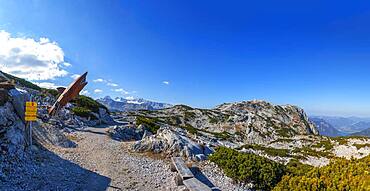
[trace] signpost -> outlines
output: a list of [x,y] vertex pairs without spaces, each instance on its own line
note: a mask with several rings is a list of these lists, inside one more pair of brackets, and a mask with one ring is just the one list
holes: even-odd
[[36,102],[32,102],[32,98],[31,97],[31,101],[27,102],[26,101],[25,117],[25,121],[27,121],[29,126],[29,130],[28,134],[29,138],[29,146],[32,146],[32,122],[37,120],[37,104]]

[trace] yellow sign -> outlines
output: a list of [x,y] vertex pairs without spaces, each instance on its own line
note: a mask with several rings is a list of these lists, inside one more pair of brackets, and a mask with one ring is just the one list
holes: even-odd
[[25,120],[28,121],[36,121],[37,119],[37,103],[35,102],[26,102],[26,103]]
[[37,107],[37,103],[35,102],[26,102],[26,107]]
[[26,112],[30,112],[37,113],[37,108],[32,108],[26,107]]
[[38,119],[35,117],[27,117],[26,115],[25,120],[28,121],[36,121]]
[[37,112],[27,111],[26,110],[25,115],[28,116],[37,115]]

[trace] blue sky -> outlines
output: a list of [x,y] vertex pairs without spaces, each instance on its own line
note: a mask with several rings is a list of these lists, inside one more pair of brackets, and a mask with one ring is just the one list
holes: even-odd
[[[89,70],[89,84],[87,88],[90,96],[99,97],[107,95],[128,97],[132,96],[171,103],[182,103],[197,107],[211,107],[226,102],[255,99],[262,99],[278,104],[294,104],[302,107],[311,114],[354,116],[370,116],[370,2],[366,1],[311,1],[174,1],[44,1],[10,1],[0,0],[0,29],[11,35],[12,39],[35,39],[37,47],[42,44],[39,38],[44,37],[62,50],[63,60],[58,60],[59,64],[53,79],[32,80],[39,83],[46,82],[65,86],[72,80],[71,76]],[[55,66],[50,60],[49,66]],[[99,78],[101,82],[95,82]]]

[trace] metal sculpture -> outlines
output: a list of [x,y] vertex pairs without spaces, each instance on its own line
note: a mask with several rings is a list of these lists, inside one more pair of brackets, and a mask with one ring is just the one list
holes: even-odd
[[69,85],[69,87],[65,89],[61,95],[59,96],[57,100],[51,108],[50,107],[49,114],[50,116],[54,116],[57,112],[58,110],[64,106],[69,102],[78,96],[81,90],[86,86],[88,82],[86,80],[87,72],[86,72]]

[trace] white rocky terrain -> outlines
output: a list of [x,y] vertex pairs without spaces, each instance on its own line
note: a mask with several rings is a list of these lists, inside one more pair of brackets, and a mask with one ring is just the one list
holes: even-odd
[[[133,150],[140,152],[146,152],[161,153],[165,156],[182,156],[194,161],[201,161],[206,159],[213,151],[217,146],[224,146],[237,149],[242,152],[253,153],[281,163],[287,163],[292,159],[300,160],[301,162],[315,166],[322,166],[328,164],[331,158],[336,157],[343,157],[348,158],[355,157],[359,158],[369,155],[369,139],[363,138],[330,138],[318,135],[319,133],[316,127],[308,118],[304,111],[296,106],[288,105],[273,105],[264,101],[255,100],[235,103],[229,103],[220,105],[213,109],[198,109],[182,105],[178,105],[170,108],[156,111],[140,111],[125,113],[121,115],[121,120],[129,123],[127,126],[135,127],[137,125],[146,128],[146,131],[155,130],[156,134],[149,136],[146,135],[133,146]],[[357,147],[352,145],[352,141],[359,141]],[[115,131],[119,131],[120,127],[115,127]]]

